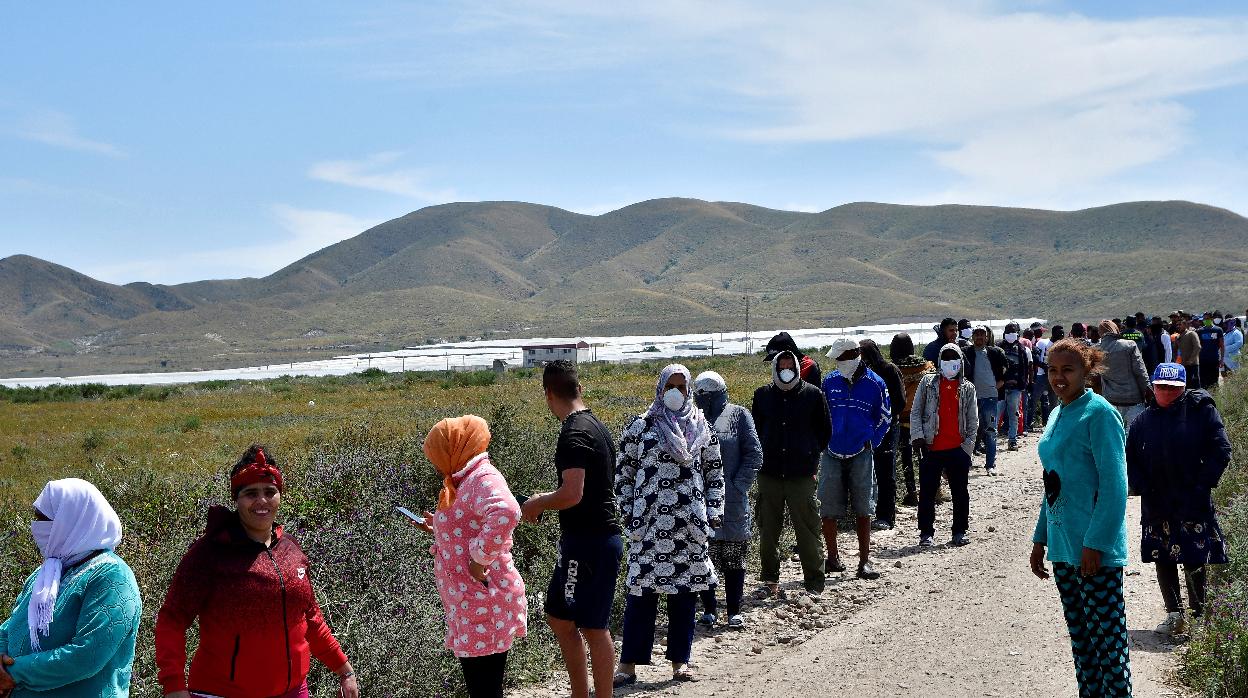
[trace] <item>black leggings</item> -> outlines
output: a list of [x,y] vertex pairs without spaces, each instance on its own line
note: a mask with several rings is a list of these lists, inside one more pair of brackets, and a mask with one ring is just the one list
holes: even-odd
[[[1167,612],[1180,612],[1184,610],[1183,600],[1179,584],[1177,563],[1166,561],[1156,561],[1158,582]],[[1194,616],[1199,617],[1202,612],[1205,599],[1206,579],[1206,571],[1204,565],[1193,567],[1184,565],[1189,604]]]
[[508,652],[503,652],[477,657],[459,657],[469,698],[504,698],[503,686]]
[[[741,609],[746,573],[745,569],[727,569],[719,571],[725,590],[727,613],[729,617],[740,613]],[[716,613],[718,605],[715,594],[716,588],[712,587],[699,593],[706,613]]]

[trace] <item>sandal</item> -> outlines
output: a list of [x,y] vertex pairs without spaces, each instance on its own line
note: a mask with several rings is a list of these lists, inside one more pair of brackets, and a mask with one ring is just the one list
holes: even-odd
[[699,680],[697,676],[687,667],[684,667],[673,671],[673,681],[682,682],[695,682]]
[[635,674],[628,674],[624,672],[616,672],[613,677],[613,687],[619,688],[635,684],[637,679]]
[[759,600],[765,600],[774,597],[779,593],[779,587],[778,583],[773,584],[767,583],[757,589],[753,594],[754,599]]

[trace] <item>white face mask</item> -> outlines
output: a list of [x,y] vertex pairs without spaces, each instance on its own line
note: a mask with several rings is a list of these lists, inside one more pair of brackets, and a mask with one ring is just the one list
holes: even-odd
[[1215,325],[1220,325],[1222,324],[1222,320],[1217,318],[1216,317],[1213,321]]
[[1012,343],[1018,340],[1020,334],[1016,333],[1007,333],[1003,335],[1004,340],[1009,343]]
[[843,360],[839,360],[836,362],[837,368],[841,375],[847,379],[852,378],[858,367],[861,361],[860,357],[855,359]]
[[669,410],[678,411],[684,406],[686,399],[685,395],[678,388],[670,388],[663,395],[663,403]]
[[793,381],[796,376],[796,374],[793,370],[789,369],[782,369],[778,374],[780,381],[787,384]]
[[940,360],[940,366],[941,372],[944,377],[951,380],[957,376],[961,369],[962,364],[961,360]]
[[53,521],[31,521],[31,528],[32,535],[40,552],[46,558],[49,547],[50,549]]
[[966,339],[970,339],[972,337],[973,329],[971,328],[965,328],[960,331],[961,336]]

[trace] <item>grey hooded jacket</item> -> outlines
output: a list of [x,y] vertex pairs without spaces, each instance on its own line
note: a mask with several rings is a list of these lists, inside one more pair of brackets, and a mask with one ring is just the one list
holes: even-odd
[[725,491],[724,514],[721,527],[713,532],[713,539],[723,541],[749,541],[751,534],[749,491],[763,462],[762,449],[752,416],[744,407],[729,402],[712,425],[720,439],[720,451],[724,469]]
[[1145,403],[1151,389],[1151,384],[1147,370],[1138,347],[1134,341],[1124,340],[1113,334],[1107,334],[1102,337],[1099,347],[1103,353],[1105,369],[1101,376],[1101,395],[1114,406],[1130,406]]
[[[932,373],[924,375],[916,391],[911,410],[911,440],[922,439],[929,445],[933,443],[939,430],[940,373]],[[962,439],[962,447],[968,455],[972,454],[979,423],[976,391],[971,381],[966,379],[966,362],[961,349],[956,343],[948,343],[941,348],[941,354],[950,349],[956,351],[963,362],[956,378],[960,383],[958,392],[959,404],[959,428]]]

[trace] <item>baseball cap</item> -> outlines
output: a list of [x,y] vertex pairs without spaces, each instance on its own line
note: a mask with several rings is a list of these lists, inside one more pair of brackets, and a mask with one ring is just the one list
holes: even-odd
[[1185,366],[1177,363],[1160,363],[1155,368],[1152,375],[1152,383],[1155,385],[1166,385],[1186,387],[1187,383]]
[[833,342],[827,355],[830,358],[834,360],[842,354],[848,351],[862,349],[858,342],[847,337],[840,337]]

